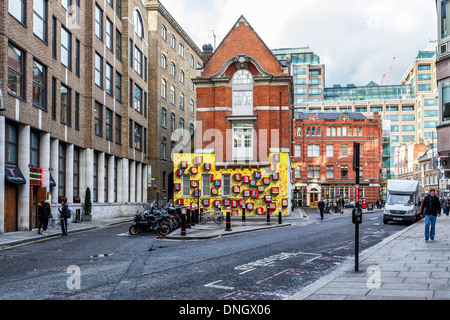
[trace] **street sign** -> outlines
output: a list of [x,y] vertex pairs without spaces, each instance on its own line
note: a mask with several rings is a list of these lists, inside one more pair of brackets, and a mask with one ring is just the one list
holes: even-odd
[[439,182],[439,189],[447,189],[447,184],[448,180],[446,179],[440,179]]

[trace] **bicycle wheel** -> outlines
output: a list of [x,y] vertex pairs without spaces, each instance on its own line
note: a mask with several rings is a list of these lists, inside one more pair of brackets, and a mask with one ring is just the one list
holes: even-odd
[[214,215],[213,220],[216,224],[220,225],[223,224],[224,220],[224,216],[223,213],[219,213],[219,214]]
[[200,219],[199,223],[201,224],[205,224],[210,218],[209,219],[209,214],[207,213],[202,213]]

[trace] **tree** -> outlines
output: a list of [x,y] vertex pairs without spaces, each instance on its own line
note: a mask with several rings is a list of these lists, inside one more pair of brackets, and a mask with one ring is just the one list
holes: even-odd
[[87,188],[86,190],[85,197],[85,201],[83,206],[84,214],[84,215],[89,216],[91,215],[92,205],[91,199],[91,195],[90,188]]

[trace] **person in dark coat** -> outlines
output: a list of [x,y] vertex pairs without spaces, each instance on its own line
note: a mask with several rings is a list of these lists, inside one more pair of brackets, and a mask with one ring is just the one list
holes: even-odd
[[70,215],[70,212],[68,206],[65,201],[62,201],[61,204],[61,208],[57,210],[60,212],[61,226],[62,236],[67,236],[67,220]]
[[323,220],[324,212],[325,204],[323,200],[321,199],[318,204],[319,209],[321,218],[321,220]]
[[435,226],[438,215],[440,218],[441,210],[441,205],[438,197],[436,197],[434,189],[431,189],[428,195],[424,199],[421,208],[420,214],[423,218],[425,212],[425,241],[428,241],[429,237],[434,242],[435,232]]
[[43,199],[38,205],[38,219],[39,221],[38,234],[41,234],[41,226],[43,230],[42,235],[47,235],[46,231],[48,226],[48,220],[50,213],[50,209],[48,203],[46,203]]

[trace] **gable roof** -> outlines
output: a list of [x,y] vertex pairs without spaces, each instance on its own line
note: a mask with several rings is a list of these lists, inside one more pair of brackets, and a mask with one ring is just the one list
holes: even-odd
[[[204,66],[203,76],[206,77],[212,76],[218,72],[226,61],[232,57],[235,57],[241,54],[244,54],[252,57],[259,62],[264,69],[268,72],[275,75],[285,75],[281,64],[270,49],[256,32],[243,15],[242,14],[218,46],[208,61]],[[247,27],[242,32],[246,32],[249,41],[240,41],[238,45],[229,45],[230,41],[238,40],[238,36],[234,33],[240,30],[236,29],[243,27]],[[270,61],[261,58],[265,55],[269,58]],[[259,46],[254,41],[260,42]]]

